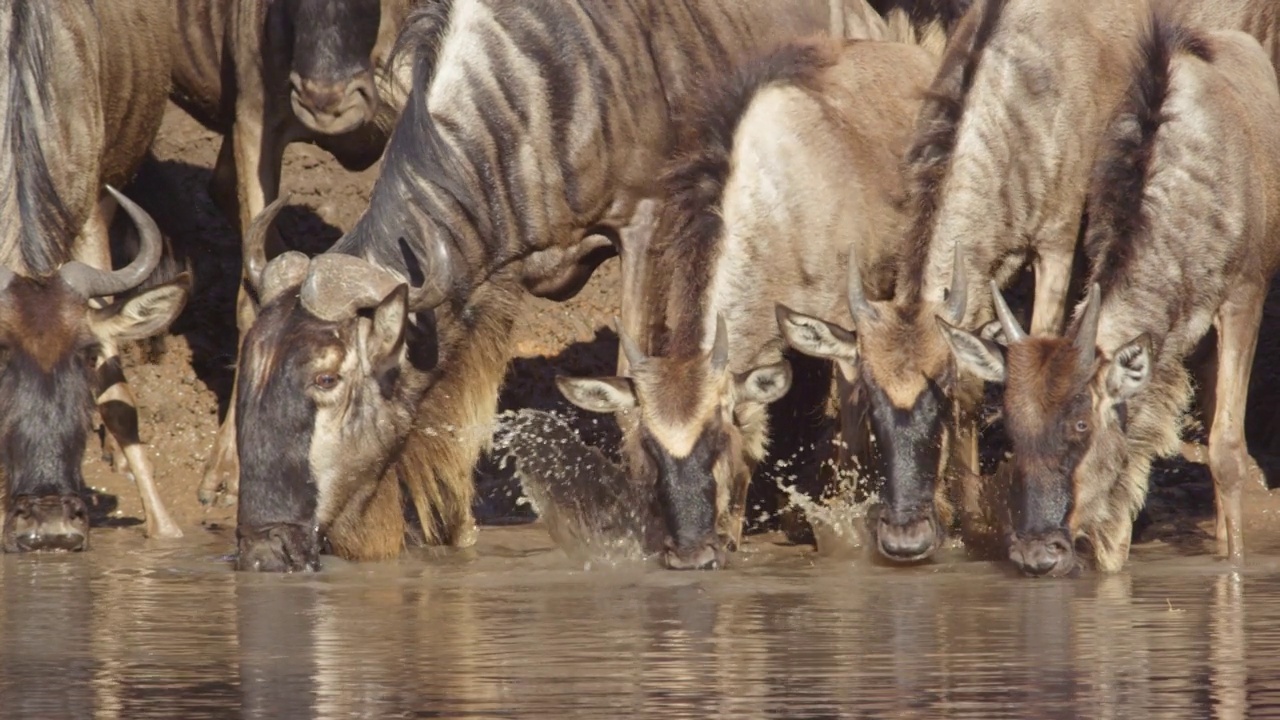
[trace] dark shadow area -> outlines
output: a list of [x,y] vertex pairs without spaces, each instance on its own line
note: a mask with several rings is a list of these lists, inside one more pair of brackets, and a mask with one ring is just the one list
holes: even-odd
[[[149,156],[124,192],[151,214],[171,245],[173,259],[180,267],[184,265],[193,273],[192,298],[171,328],[171,334],[183,336],[190,345],[196,376],[218,396],[220,418],[229,404],[238,345],[235,306],[241,270],[240,238],[234,224],[223,215],[207,192],[212,172],[209,168],[178,161],[161,161]],[[311,208],[292,204],[283,210],[276,224],[287,246],[313,255],[330,247],[341,235],[340,229],[324,221]]]

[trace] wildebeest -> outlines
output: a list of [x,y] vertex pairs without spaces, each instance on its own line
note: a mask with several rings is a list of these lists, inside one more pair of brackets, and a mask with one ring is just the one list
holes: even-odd
[[1156,13],[1141,39],[1142,65],[1136,70],[1127,104],[1110,124],[1090,190],[1086,247],[1091,266],[1089,293],[1066,337],[1026,335],[997,293],[996,308],[1008,350],[954,327],[946,331],[959,360],[985,379],[1005,383],[1004,419],[1014,450],[1012,561],[1030,575],[1063,575],[1076,567],[1075,541],[1087,538],[1100,571],[1118,571],[1127,559],[1133,519],[1145,500],[1152,458],[1178,452],[1180,421],[1192,394],[1185,361],[1212,325],[1217,331],[1216,381],[1204,405],[1209,427],[1208,463],[1214,479],[1219,547],[1234,561],[1243,554],[1241,495],[1245,482],[1261,472],[1247,451],[1244,435],[1246,395],[1267,287],[1280,264],[1280,94],[1268,57],[1253,37],[1234,31],[1203,31],[1172,23]]
[[[407,90],[388,64],[390,49],[414,0],[182,0],[171,5],[174,38],[172,99],[201,123],[224,136],[209,191],[240,232],[279,194],[283,156],[288,143],[311,142],[331,153],[347,170],[364,170],[380,157]],[[225,418],[200,487],[200,500],[211,503],[222,486],[235,484],[234,409]],[[257,309],[242,286],[237,301],[237,322],[242,337]]]
[[[562,299],[576,294],[599,263],[608,258],[642,202],[656,194],[655,181],[672,133],[672,116],[686,111],[699,79],[779,41],[822,31],[830,25],[828,0],[712,0],[675,4],[653,0],[621,6],[596,0],[524,4],[509,0],[458,0],[421,6],[407,22],[400,41],[416,49],[413,91],[392,135],[368,210],[331,250],[311,261],[297,254],[282,254],[264,268],[261,240],[277,206],[267,209],[247,235],[248,265],[265,307],[244,342],[236,404],[241,483],[238,522],[240,568],[287,569],[315,566],[322,536],[341,557],[367,559],[393,556],[403,548],[406,526],[400,497],[408,495],[426,540],[464,545],[474,541],[472,469],[489,437],[513,323],[526,293]],[[849,0],[846,29],[883,21],[860,0]]]
[[[158,0],[117,0],[87,3],[10,2],[0,12],[0,36],[6,40],[0,87],[0,254],[0,460],[5,472],[3,550],[83,550],[88,545],[88,521],[81,467],[95,398],[105,425],[120,446],[141,492],[148,536],[181,536],[157,494],[151,466],[139,441],[137,413],[118,358],[117,343],[161,333],[184,306],[189,279],[185,274],[167,283],[129,294],[151,275],[161,256],[163,241],[148,214],[110,187],[130,179],[158,130],[169,87],[167,6]],[[107,227],[117,201],[124,207],[140,234],[140,252],[125,268],[111,271]]]
[[[1033,0],[989,0],[973,6],[956,28],[919,117],[914,142],[906,161],[910,222],[892,301],[880,302],[855,291],[852,295],[853,333],[810,317],[781,318],[790,343],[801,352],[842,361],[855,369],[860,392],[865,393],[885,477],[882,509],[872,527],[880,553],[891,560],[919,561],[935,552],[957,513],[969,539],[986,540],[994,533],[977,478],[977,427],[973,412],[982,389],[974,377],[959,373],[934,318],[940,316],[964,328],[975,328],[991,317],[987,279],[1006,284],[1030,255],[1036,274],[1033,328],[1052,329],[1060,324],[1089,173],[1102,130],[1127,87],[1130,46],[1116,40],[1116,28],[1137,27],[1141,9],[1126,0],[1095,2],[1083,13],[1076,3]],[[948,288],[967,287],[965,307],[956,307],[954,292],[948,309]]]
[[629,472],[655,483],[667,530],[665,564],[677,569],[722,567],[741,536],[749,481],[769,442],[767,405],[789,390],[791,377],[775,315],[775,300],[809,313],[828,314],[840,308],[846,284],[846,258],[857,258],[848,275],[865,277],[877,297],[890,297],[897,249],[905,222],[898,200],[902,188],[898,170],[923,93],[936,67],[935,57],[918,47],[893,42],[819,40],[788,45],[745,64],[721,86],[708,88],[708,108],[690,121],[694,130],[665,175],[663,205],[653,240],[658,259],[650,279],[657,287],[644,295],[666,314],[659,321],[666,331],[649,355],[620,329],[620,340],[628,358],[629,377],[558,378],[559,389],[574,404],[594,412],[637,411],[639,424],[627,424],[626,458]]

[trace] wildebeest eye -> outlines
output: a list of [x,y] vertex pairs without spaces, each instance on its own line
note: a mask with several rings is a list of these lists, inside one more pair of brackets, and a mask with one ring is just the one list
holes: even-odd
[[316,386],[322,389],[327,390],[334,388],[339,383],[339,376],[331,373],[318,373],[313,381]]
[[1074,425],[1075,429],[1078,433],[1085,433],[1089,428],[1088,422],[1082,419],[1083,420],[1077,420]]

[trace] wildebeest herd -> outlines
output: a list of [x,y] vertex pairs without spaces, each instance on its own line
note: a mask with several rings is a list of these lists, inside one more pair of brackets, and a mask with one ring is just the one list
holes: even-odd
[[[1028,575],[1068,575],[1089,557],[1102,572],[1123,567],[1154,459],[1177,453],[1197,371],[1216,501],[1220,552],[1242,558],[1241,489],[1261,474],[1244,443],[1244,409],[1265,296],[1280,257],[1280,4],[1265,0],[102,0],[74,4],[3,0],[3,121],[0,152],[0,409],[5,552],[87,549],[89,526],[80,467],[95,404],[141,491],[149,536],[181,535],[159,498],[119,356],[120,343],[161,334],[186,304],[191,278],[163,262],[167,243],[147,213],[119,193],[152,145],[168,98],[224,137],[210,192],[243,235],[243,282],[236,310],[241,339],[233,399],[198,494],[237,500],[237,569],[314,570],[325,552],[356,561],[393,558],[409,544],[473,544],[473,469],[488,445],[516,317],[526,297],[573,297],[605,259],[621,258],[618,375],[556,380],[570,403],[618,418],[627,476],[652,496],[664,565],[680,569],[723,568],[742,539],[748,487],[770,443],[769,406],[792,388],[794,352],[830,361],[844,465],[857,462],[880,500],[867,520],[876,550],[891,562],[925,561],[957,530],[971,547],[996,547]],[[284,147],[313,141],[351,169],[382,162],[367,210],[331,248],[313,257],[285,247],[275,230]],[[985,382],[999,387],[1011,456],[991,477],[979,472],[978,439]],[[137,230],[137,258],[113,270],[108,226],[119,205]],[[1036,275],[1029,331],[1001,293],[1028,262]],[[1206,369],[1187,365],[1206,335],[1217,342]]]

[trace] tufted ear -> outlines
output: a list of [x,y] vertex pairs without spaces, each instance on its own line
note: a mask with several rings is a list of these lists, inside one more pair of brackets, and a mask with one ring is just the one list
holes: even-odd
[[188,298],[191,285],[191,275],[185,271],[169,282],[144,290],[101,309],[91,309],[89,317],[93,332],[97,335],[114,339],[119,342],[142,339],[158,335],[166,330],[182,311]]
[[992,341],[984,339],[952,325],[946,320],[940,317],[935,317],[938,325],[960,367],[965,369],[982,379],[990,382],[1001,383],[1005,381],[1006,369],[1002,349]]
[[981,339],[993,342],[1003,347],[1008,347],[1008,338],[1001,323],[998,319],[989,321],[980,328],[977,335]]
[[756,368],[735,378],[737,402],[752,402],[764,404],[772,403],[784,396],[791,386],[792,376],[790,365],[785,361]]
[[796,312],[781,304],[777,304],[775,311],[780,330],[787,343],[796,350],[813,357],[847,362],[851,365],[856,363],[858,356],[857,340],[854,333],[817,318]]
[[374,309],[372,322],[365,346],[366,361],[377,375],[399,364],[400,354],[404,345],[408,315],[408,286],[402,283],[396,286]]
[[591,412],[612,413],[634,408],[637,404],[634,388],[630,379],[621,377],[575,378],[557,375],[555,382],[562,395],[571,403],[580,408]]
[[1119,349],[1115,354],[1107,371],[1106,390],[1111,399],[1117,403],[1126,401],[1145,387],[1150,380],[1151,370],[1152,341],[1149,334],[1144,333]]

